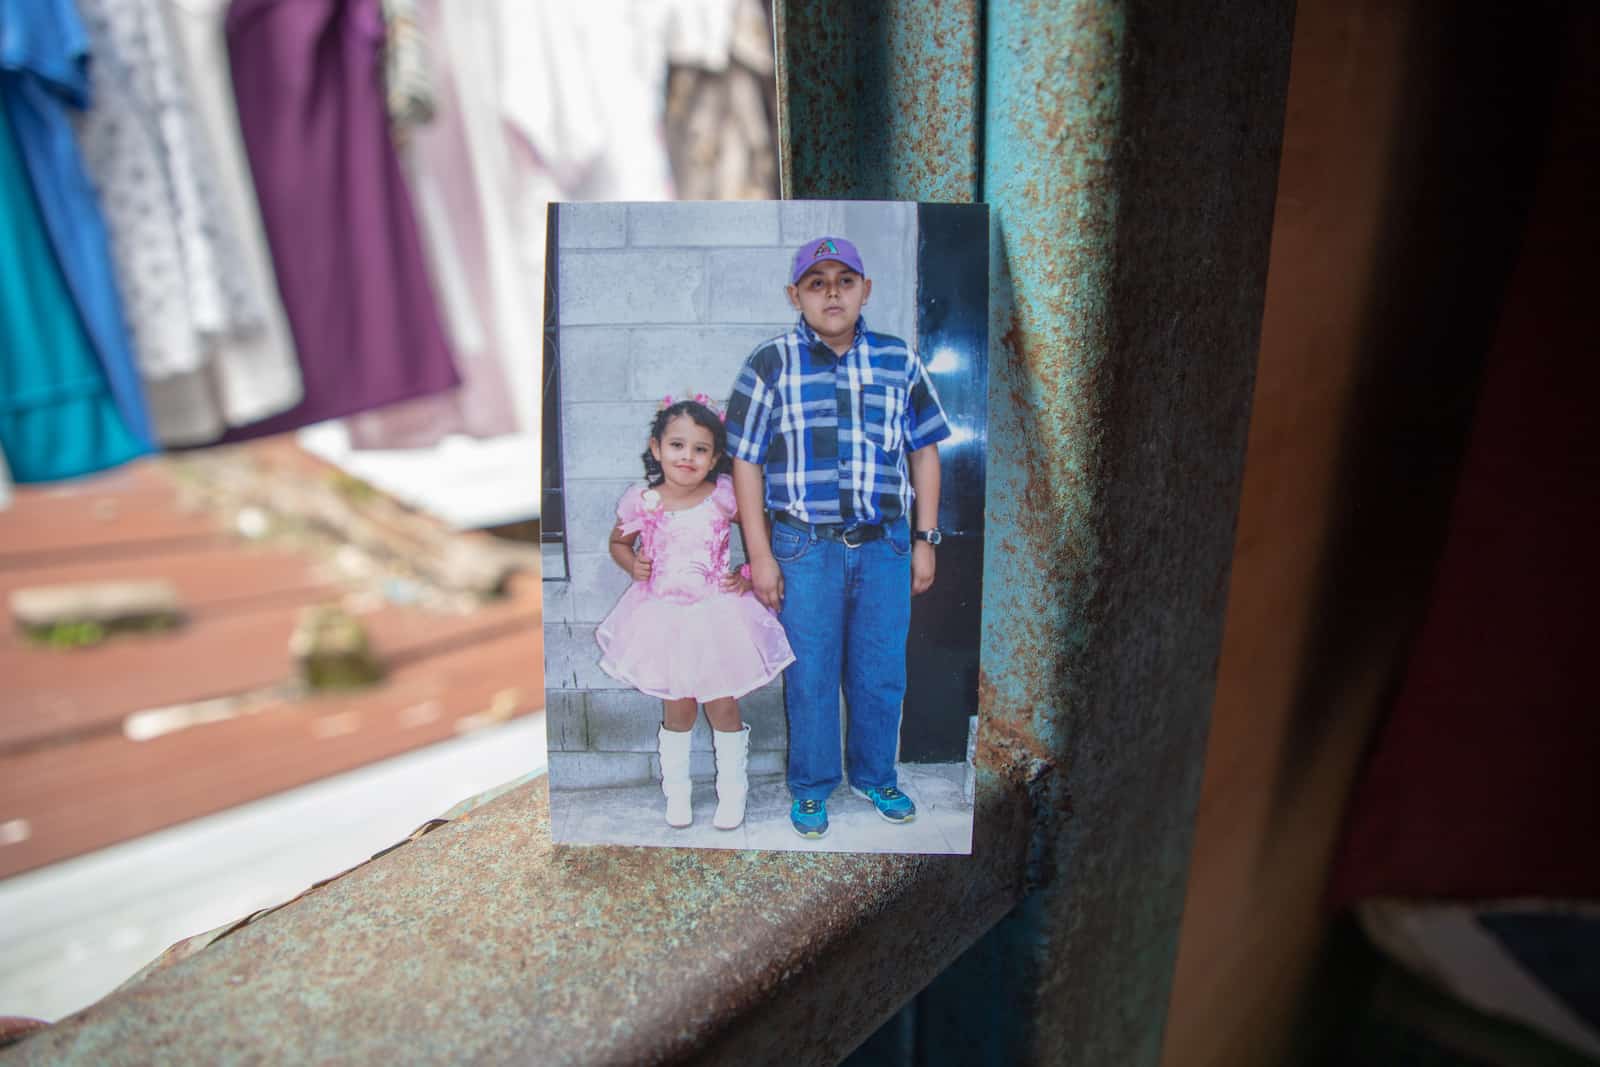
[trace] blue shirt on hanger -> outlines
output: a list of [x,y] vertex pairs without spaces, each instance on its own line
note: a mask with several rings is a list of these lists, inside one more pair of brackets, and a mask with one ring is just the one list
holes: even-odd
[[97,471],[145,453],[148,449],[130,433],[120,416],[49,241],[9,117],[0,109],[0,286],[0,445],[16,482],[51,481]]
[[87,36],[72,0],[0,0],[0,98],[25,169],[50,243],[127,431],[148,452],[156,447],[122,309],[104,225],[96,195],[81,160],[67,108],[87,108],[90,98]]

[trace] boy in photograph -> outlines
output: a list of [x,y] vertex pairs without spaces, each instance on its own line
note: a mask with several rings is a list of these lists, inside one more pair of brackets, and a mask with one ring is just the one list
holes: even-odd
[[861,315],[873,289],[858,251],[847,239],[829,236],[807,241],[795,254],[785,292],[800,316],[792,330],[756,347],[736,380],[725,418],[739,515],[755,594],[779,615],[796,658],[784,673],[792,827],[804,838],[822,838],[828,831],[827,799],[843,778],[840,755],[839,693],[842,685],[849,715],[845,757],[851,787],[892,824],[914,820],[916,805],[898,787],[896,768],[911,596],[928,590],[935,578],[940,475],[937,443],[951,433],[924,364],[902,339],[869,331]]

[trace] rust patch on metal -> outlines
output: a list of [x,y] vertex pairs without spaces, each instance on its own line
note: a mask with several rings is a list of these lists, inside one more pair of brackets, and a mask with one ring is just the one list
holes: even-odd
[[976,0],[893,0],[883,5],[861,5],[842,0],[818,0],[796,16],[782,4],[775,11],[780,59],[779,82],[780,140],[783,144],[783,193],[790,198],[909,199],[951,203],[977,200],[981,166],[978,102],[982,60],[979,10]]

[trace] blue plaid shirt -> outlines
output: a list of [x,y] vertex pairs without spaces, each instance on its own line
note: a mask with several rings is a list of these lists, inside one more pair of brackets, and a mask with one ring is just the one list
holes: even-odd
[[859,319],[851,348],[840,357],[820,339],[802,317],[793,329],[758,346],[741,368],[728,405],[726,423],[729,452],[736,458],[764,467],[766,507],[806,522],[852,526],[890,521],[910,513],[913,493],[907,472],[906,454],[946,438],[951,432],[922,360],[900,338],[870,332]]

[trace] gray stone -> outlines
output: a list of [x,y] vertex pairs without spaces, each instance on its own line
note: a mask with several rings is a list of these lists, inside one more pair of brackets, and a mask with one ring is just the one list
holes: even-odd
[[546,729],[548,749],[552,751],[584,751],[590,747],[587,734],[586,707],[588,700],[587,694],[570,690],[556,690],[547,694],[546,705]]
[[563,256],[560,272],[560,320],[563,325],[611,325],[662,323],[691,323],[699,321],[705,304],[706,266],[702,252],[573,252]]
[[658,746],[657,732],[661,722],[662,705],[660,700],[634,690],[609,689],[593,691],[589,696],[588,711],[590,747],[598,751],[622,751],[654,753]]
[[563,466],[565,480],[628,478],[643,473],[639,457],[647,444],[649,425],[655,407],[642,403],[571,403],[562,406]]
[[558,541],[540,543],[539,552],[540,576],[545,579],[565,580],[568,576],[566,554],[564,545]]
[[783,201],[782,206],[782,241],[791,257],[801,243],[822,236],[840,234],[844,227],[842,205],[835,202],[809,201]]
[[562,325],[559,336],[559,361],[560,387],[563,403],[625,400],[622,392],[632,374],[631,340],[634,331],[624,327]]
[[628,209],[628,240],[631,247],[662,246],[732,246],[777,244],[780,240],[779,205],[774,202],[747,201],[743,202],[688,202],[664,204],[633,204]]
[[546,628],[556,623],[573,621],[573,591],[569,580],[546,577],[541,584],[542,601],[541,605],[542,619]]
[[626,205],[611,203],[571,203],[558,206],[558,245],[560,249],[607,248],[624,246],[626,239]]
[[749,758],[748,772],[749,776],[776,775],[781,776],[786,774],[787,766],[787,758],[786,751],[751,751]]
[[608,553],[609,534],[616,522],[616,508],[624,492],[630,485],[642,483],[643,465],[636,462],[637,471],[629,478],[591,479],[569,479],[564,487],[569,558],[576,555]]
[[707,258],[710,293],[707,320],[718,323],[767,323],[788,321],[793,312],[785,294],[788,268],[792,253],[779,248],[756,250],[724,250],[709,252]]
[[559,623],[546,626],[544,633],[547,693],[563,689],[584,690],[606,688],[616,683],[598,667],[599,650],[594,640],[594,625]]
[[609,555],[586,554],[571,556],[574,602],[573,615],[577,622],[599,623],[610,612],[632,581]]
[[[588,709],[589,747],[596,750],[655,752],[658,746],[657,731],[661,723],[662,705],[659,699],[631,690],[605,690],[589,693]],[[695,752],[714,752],[713,732],[702,710],[698,715],[691,733],[691,749]],[[781,720],[776,733],[769,729],[758,735],[752,722],[752,749],[785,751]]]
[[751,750],[764,750],[787,751],[787,729],[783,704],[782,683],[781,678],[766,686],[739,699],[742,719],[752,727],[751,738]]
[[652,763],[652,757],[637,753],[591,752],[553,752],[549,752],[549,778],[552,791],[611,787],[642,784],[659,779],[659,773]]
[[632,361],[631,397],[656,401],[668,394],[678,397],[685,393],[706,392],[719,406],[726,403],[738,372],[754,348],[763,341],[788,329],[787,323],[763,323],[746,325],[700,328],[666,328],[638,333]]
[[118,580],[20,588],[11,592],[9,599],[11,613],[16,623],[22,627],[44,628],[63,623],[93,623],[105,625],[129,622],[153,623],[166,627],[176,626],[183,618],[184,610],[175,586],[165,579],[148,580]]

